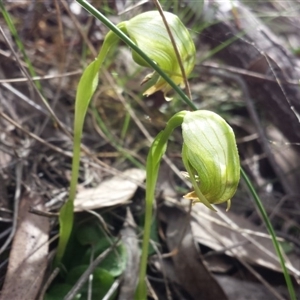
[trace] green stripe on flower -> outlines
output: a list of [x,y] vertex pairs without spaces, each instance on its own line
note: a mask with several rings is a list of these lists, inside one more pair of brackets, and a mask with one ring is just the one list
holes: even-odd
[[202,110],[193,112],[189,112],[184,116],[184,120],[182,124],[182,130],[184,143],[183,147],[182,156],[183,162],[187,170],[189,177],[193,184],[195,190],[184,197],[190,199],[196,202],[201,202],[212,209],[211,204],[217,204],[229,201],[236,191],[240,178],[240,164],[236,142],[233,130],[222,117],[210,111]]

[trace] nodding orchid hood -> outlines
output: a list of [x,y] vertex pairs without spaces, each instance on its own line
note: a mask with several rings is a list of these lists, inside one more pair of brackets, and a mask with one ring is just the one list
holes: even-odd
[[227,201],[228,209],[230,206],[230,199],[235,194],[240,178],[240,164],[236,142],[233,130],[222,117],[210,111],[204,110],[189,112],[185,115],[182,125],[183,140],[184,140],[182,155],[183,162],[188,173],[188,177],[193,184],[194,191],[184,196],[194,202],[201,202],[208,207],[213,209],[212,204],[219,204]]
[[[184,86],[184,81],[174,48],[161,16],[158,11],[148,11],[119,24],[118,27],[123,30],[142,51],[150,58],[178,85]],[[188,31],[177,16],[168,12],[164,12],[164,15],[167,21],[173,36],[182,61],[182,63],[187,77],[190,74],[194,67],[195,63],[195,47],[192,39]],[[162,91],[166,99],[171,100],[167,96],[167,94],[171,89],[170,85],[155,72],[153,72],[145,77],[142,83],[148,82],[152,78],[155,83],[143,93],[148,96],[158,91]],[[147,63],[137,54],[133,51],[132,55],[135,62],[142,66],[149,67]]]

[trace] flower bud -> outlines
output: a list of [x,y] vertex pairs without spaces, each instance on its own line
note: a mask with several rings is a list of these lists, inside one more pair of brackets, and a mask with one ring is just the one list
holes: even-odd
[[227,124],[225,120],[215,113],[204,110],[189,112],[185,115],[182,125],[183,138],[184,142],[182,154],[183,162],[187,170],[189,177],[193,184],[195,191],[187,194],[183,197],[190,199],[194,202],[201,202],[209,208],[214,210],[211,204],[218,204],[228,201],[228,209],[230,206],[230,199],[235,194],[240,178],[240,164],[235,137],[232,128]]
[[[180,67],[176,56],[175,51],[161,16],[158,11],[149,11],[138,15],[130,20],[121,23],[117,26],[124,31],[136,44],[150,58],[178,85],[184,85]],[[182,61],[186,76],[190,74],[193,69],[195,62],[195,47],[192,39],[188,31],[177,16],[168,12],[164,12],[164,14],[174,38]],[[168,83],[155,72],[154,73],[147,75],[143,81],[143,83],[148,81],[153,77],[156,81],[154,85],[145,91],[144,95],[148,96],[160,90],[164,93],[165,98],[167,99],[166,94],[172,89]],[[137,54],[133,51],[132,55],[135,62],[142,66],[149,67],[147,63]]]

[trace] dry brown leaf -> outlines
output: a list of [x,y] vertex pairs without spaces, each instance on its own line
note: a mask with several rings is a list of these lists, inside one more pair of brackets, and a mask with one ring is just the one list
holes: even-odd
[[227,276],[214,276],[219,283],[224,289],[229,299],[230,300],[256,300],[260,299],[267,300],[275,300],[274,295],[270,294],[270,293],[262,284],[249,282],[240,280],[233,277]]
[[227,299],[227,298],[224,292],[212,275],[200,259],[199,253],[195,246],[191,228],[186,222],[188,221],[186,213],[175,207],[163,207],[160,211],[164,214],[164,219],[167,223],[166,235],[166,239],[169,251],[176,249],[180,242],[182,229],[186,226],[185,233],[177,252],[172,258],[179,283],[195,300],[202,299],[208,300]]
[[[216,251],[223,251],[228,255],[240,258],[251,264],[262,266],[276,271],[281,272],[281,267],[274,249],[272,242],[267,233],[263,229],[259,228],[244,218],[230,212],[224,214],[219,208],[219,213],[215,213],[208,209],[202,205],[196,205],[193,207],[192,214],[193,218],[191,224],[194,236],[196,241]],[[295,267],[300,266],[300,260],[294,255],[289,257],[291,263],[287,263],[287,266],[291,273],[298,279],[300,275],[300,271]],[[221,217],[222,214],[228,222],[227,224]]]
[[18,225],[10,253],[8,268],[3,288],[1,292],[1,300],[13,299],[31,300],[35,299],[40,289],[47,265],[48,244],[49,224],[49,219],[28,212],[31,205],[40,210],[44,210],[43,199],[36,195],[25,195],[20,202]]
[[118,205],[123,204],[127,202],[131,199],[139,185],[142,184],[146,177],[146,172],[143,170],[134,168],[124,171],[121,175],[117,175],[103,182],[95,188],[91,188],[80,191],[77,195],[74,203],[75,207],[75,211],[80,211],[92,209],[97,209],[105,207]]

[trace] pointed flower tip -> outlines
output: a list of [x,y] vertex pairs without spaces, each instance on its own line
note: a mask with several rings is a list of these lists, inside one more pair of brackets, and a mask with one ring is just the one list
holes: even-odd
[[201,203],[205,205],[206,207],[215,212],[217,212],[216,208],[215,210],[214,208],[207,200],[203,202],[203,201],[200,200],[199,196],[198,196],[196,191],[191,191],[193,192],[190,192],[183,196],[184,199],[187,199],[192,201],[192,205],[194,205],[198,203]]
[[167,96],[167,94],[171,89],[171,87],[170,86],[166,86],[165,88],[158,86],[156,84],[152,86],[143,93],[143,95],[147,97],[159,91],[162,91],[165,99],[166,101],[170,101],[174,98],[172,97]]

